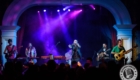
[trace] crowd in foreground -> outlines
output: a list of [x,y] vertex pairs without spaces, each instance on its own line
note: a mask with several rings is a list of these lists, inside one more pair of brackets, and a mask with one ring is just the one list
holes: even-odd
[[[0,80],[30,80],[28,79],[37,80],[121,80],[119,75],[120,69],[122,66],[118,64],[117,65],[114,61],[110,61],[107,63],[103,62],[97,67],[92,65],[92,59],[88,58],[87,58],[86,62],[83,66],[79,66],[78,67],[77,62],[73,61],[70,66],[67,64],[63,64],[65,63],[58,64],[53,60],[49,60],[47,63],[40,66],[31,64],[27,65],[29,66],[25,66],[20,62],[7,62],[4,67],[3,70],[0,71]],[[137,69],[139,73],[139,71],[140,61],[134,61],[134,62],[130,64],[134,65]],[[137,80],[140,80],[138,76]]]

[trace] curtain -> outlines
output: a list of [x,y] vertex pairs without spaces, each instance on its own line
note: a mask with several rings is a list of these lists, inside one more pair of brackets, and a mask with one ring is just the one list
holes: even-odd
[[140,34],[140,30],[137,28],[140,26],[136,26],[133,30],[133,38],[132,42],[133,40],[132,46],[134,46],[138,45],[138,47],[133,49],[133,60],[140,60],[140,46],[139,48],[140,42],[140,36],[139,38]]
[[19,31],[17,33],[17,37],[18,35],[17,40],[17,44],[18,52],[20,52],[20,50],[22,47],[22,42],[24,34],[24,27],[21,27]]
[[[101,23],[100,23],[101,24],[101,23],[104,23],[105,25],[101,25],[100,29],[102,33],[107,37],[108,42],[107,42],[108,47],[114,47],[116,45],[116,41],[117,41],[117,33],[116,33],[116,30],[113,27],[114,22],[113,21],[111,18],[110,21],[107,21],[105,20],[106,18],[104,18],[104,20],[101,21]],[[111,40],[111,43],[110,43],[110,40]],[[111,44],[113,44],[111,45]],[[109,22],[109,23],[108,22]]]
[[[111,13],[108,13],[107,11],[104,10],[104,9],[102,9],[102,7],[100,7],[100,16],[99,16],[101,20],[100,20],[100,23],[99,23],[101,27],[100,28],[101,31],[107,38],[108,42],[107,42],[108,47],[114,47],[116,45],[116,41],[117,41],[117,33],[116,33],[116,30],[113,28],[113,26],[115,22],[115,19],[107,15]],[[111,40],[111,43],[110,43],[110,40]],[[103,15],[102,13],[104,13]],[[103,26],[102,24],[104,24]],[[111,44],[112,44],[112,45]]]
[[20,17],[18,25],[20,25],[20,27],[21,27],[17,33],[17,45],[18,51],[20,54],[20,49],[21,49],[23,45],[22,46],[23,35],[24,37],[24,32],[26,24],[26,15],[24,13],[23,16]]
[[111,29],[111,34],[112,42],[112,46],[113,48],[116,44],[117,40],[117,34],[115,30],[113,29]]

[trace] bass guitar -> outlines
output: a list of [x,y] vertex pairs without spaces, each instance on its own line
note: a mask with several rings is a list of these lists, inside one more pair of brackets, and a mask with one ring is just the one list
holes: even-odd
[[115,60],[120,61],[123,57],[124,59],[125,54],[129,53],[130,52],[135,48],[139,46],[137,45],[132,48],[126,51],[122,50],[120,53],[116,54],[114,54],[114,56]]
[[99,53],[99,54],[96,59],[98,60],[96,61],[99,61],[105,57],[106,56],[110,56],[108,54],[104,54],[107,52],[111,50],[112,49],[108,49],[104,52]]

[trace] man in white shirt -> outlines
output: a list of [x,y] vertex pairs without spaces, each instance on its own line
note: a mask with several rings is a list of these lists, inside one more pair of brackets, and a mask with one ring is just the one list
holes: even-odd
[[37,55],[35,47],[32,46],[32,43],[29,43],[28,46],[25,51],[25,54],[28,59],[27,58],[27,62],[33,62],[34,64],[37,63],[37,58],[36,60]]

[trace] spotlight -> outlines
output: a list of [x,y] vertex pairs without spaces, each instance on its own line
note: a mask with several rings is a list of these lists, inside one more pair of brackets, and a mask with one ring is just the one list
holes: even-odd
[[38,13],[40,12],[39,10]]
[[67,10],[70,11],[70,9]]
[[63,12],[64,11],[67,9],[63,8]]
[[60,10],[57,10],[57,12],[60,12]]
[[46,10],[43,11],[46,12]]

